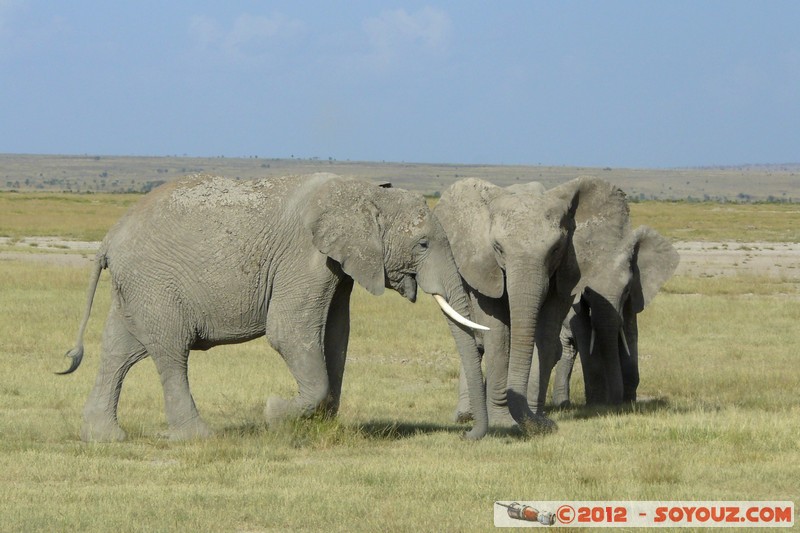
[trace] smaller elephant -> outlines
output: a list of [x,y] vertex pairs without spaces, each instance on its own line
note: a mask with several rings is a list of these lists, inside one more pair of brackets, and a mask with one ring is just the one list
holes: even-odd
[[580,295],[570,311],[561,333],[562,355],[556,366],[553,388],[553,403],[561,408],[570,404],[570,379],[577,351],[580,355],[583,371],[587,404],[616,404],[635,401],[639,381],[637,316],[652,300],[663,284],[672,276],[679,262],[679,255],[670,242],[652,228],[642,226],[631,232],[626,224],[618,239],[603,241],[604,246],[598,246],[598,240],[588,235],[602,230],[601,223],[594,227],[579,224],[575,238],[576,253],[585,273],[579,282]]
[[[264,413],[269,421],[321,414],[333,416],[338,410],[350,330],[350,296],[355,281],[377,296],[389,287],[414,302],[418,286],[438,300],[448,314],[450,328],[468,375],[471,400],[486,403],[478,349],[469,328],[478,326],[463,318],[469,313],[469,303],[443,230],[421,195],[330,174],[319,174],[255,180],[235,180],[211,176],[194,176],[168,183],[149,193],[110,229],[97,253],[75,348],[66,354],[73,360],[67,374],[77,369],[83,356],[83,337],[101,270],[108,269],[111,275],[112,301],[102,339],[102,356],[95,384],[83,409],[82,440],[119,441],[126,437],[117,420],[117,406],[124,379],[131,366],[148,356],[154,361],[161,380],[170,438],[181,439],[207,436],[211,432],[200,416],[190,391],[187,371],[190,350],[207,350],[218,345],[238,343],[264,336],[285,361],[297,383],[299,394],[289,399],[270,397]],[[487,431],[486,409],[476,413],[475,425],[466,437],[481,438]]]

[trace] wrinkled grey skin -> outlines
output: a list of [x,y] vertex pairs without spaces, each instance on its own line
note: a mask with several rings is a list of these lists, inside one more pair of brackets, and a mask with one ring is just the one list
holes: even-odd
[[[599,181],[591,194],[582,196],[572,243],[582,277],[575,289],[577,297],[566,319],[560,336],[561,354],[556,367],[553,395],[553,403],[562,407],[569,404],[569,381],[577,351],[582,358],[587,404],[618,404],[624,401],[635,401],[639,381],[637,316],[651,300],[677,267],[679,256],[671,243],[653,229],[643,226],[632,231],[626,195],[620,189],[605,181]],[[539,396],[538,383],[531,382],[528,394],[529,404],[534,405]],[[539,190],[542,186],[536,183],[532,188]]]
[[[555,425],[544,413],[544,395],[529,407],[527,399],[529,381],[548,379],[555,361],[560,329],[572,302],[572,293],[580,275],[572,248],[572,235],[582,196],[594,186],[593,179],[578,179],[546,192],[514,188],[504,189],[478,179],[467,179],[456,183],[444,192],[434,212],[441,222],[450,241],[455,259],[470,296],[473,320],[490,327],[492,331],[475,333],[484,350],[490,423],[494,425],[519,424],[524,431],[536,432],[554,429]],[[462,381],[456,413],[456,420],[468,420],[472,415],[471,402]],[[538,349],[540,376],[530,375],[535,345],[554,348]]]
[[[208,436],[211,432],[198,413],[189,388],[187,369],[189,350],[205,350],[217,345],[242,342],[263,336],[282,355],[298,385],[298,395],[291,399],[271,397],[264,412],[269,422],[289,417],[305,417],[317,412],[333,416],[338,410],[349,334],[349,302],[354,280],[376,296],[390,287],[414,302],[418,284],[426,293],[442,295],[461,315],[468,316],[470,306],[443,230],[420,195],[327,174],[248,181],[202,176],[169,183],[150,193],[113,227],[102,242],[90,280],[86,310],[68,373],[76,369],[83,354],[83,336],[100,270],[109,268],[112,286],[112,304],[103,335],[101,367],[83,412],[82,440],[115,441],[126,438],[117,421],[117,405],[124,377],[133,364],[149,355],[155,363],[162,383],[170,438],[183,439]],[[447,319],[469,377],[471,398],[485,402],[479,354],[471,332]],[[487,430],[486,412],[477,413],[475,427],[465,436],[479,439]]]

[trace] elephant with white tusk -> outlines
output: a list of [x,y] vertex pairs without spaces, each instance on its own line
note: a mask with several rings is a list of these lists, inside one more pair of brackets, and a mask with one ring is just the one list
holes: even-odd
[[[117,421],[117,407],[123,380],[133,364],[150,355],[162,382],[170,438],[183,439],[208,436],[211,432],[198,413],[189,388],[187,370],[189,351],[265,337],[286,362],[298,385],[298,394],[290,399],[270,397],[264,412],[269,422],[321,412],[332,417],[338,410],[350,328],[350,295],[355,281],[376,296],[389,287],[414,302],[418,286],[448,305],[448,321],[468,377],[470,400],[485,406],[485,394],[477,345],[469,328],[479,326],[463,318],[469,315],[469,302],[443,229],[420,195],[328,174],[256,180],[238,180],[196,175],[163,185],[146,196],[113,226],[101,244],[90,279],[86,308],[75,348],[66,354],[72,358],[69,374],[79,366],[83,353],[83,338],[100,272],[107,268],[111,274],[112,302],[104,331],[99,372],[83,411],[82,440],[114,441],[126,438]],[[475,425],[465,436],[476,440],[487,432],[486,410],[475,412]]]
[[[569,379],[576,354],[580,351],[586,382],[587,400],[591,403],[615,403],[635,399],[638,382],[638,334],[636,316],[675,270],[679,258],[669,242],[652,229],[644,227],[631,231],[628,205],[624,192],[601,178],[581,177],[549,190],[535,181],[502,189],[476,179],[456,184],[435,209],[448,234],[456,261],[472,298],[475,319],[492,327],[492,332],[482,335],[487,371],[487,400],[491,424],[503,422],[506,402],[516,422],[514,401],[523,382],[527,388],[525,416],[535,416],[534,421],[546,428],[548,423],[542,417],[551,372],[555,364],[554,402],[559,405],[569,402]],[[576,195],[569,219],[569,238],[555,239],[553,218],[547,214],[569,190]],[[466,381],[462,378],[456,417],[461,420],[472,418]],[[493,257],[502,269],[474,271],[469,263],[484,259],[489,266]],[[546,295],[523,306],[517,302],[527,293]],[[517,373],[520,366],[514,360],[527,362],[529,374],[524,382]],[[511,203],[517,206],[517,212],[500,208]],[[555,251],[561,247],[567,251],[560,255]],[[471,204],[463,198],[474,198]]]

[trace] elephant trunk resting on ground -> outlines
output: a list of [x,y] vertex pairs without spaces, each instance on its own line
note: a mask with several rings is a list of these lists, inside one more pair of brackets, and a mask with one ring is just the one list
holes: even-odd
[[[283,357],[298,385],[298,395],[291,399],[269,398],[265,412],[269,421],[321,412],[333,416],[338,409],[349,336],[349,302],[354,280],[377,296],[388,286],[414,302],[418,285],[426,292],[443,296],[461,316],[469,314],[469,303],[442,228],[420,195],[329,174],[250,181],[198,175],[163,185],[146,196],[120,219],[103,240],[91,276],[85,313],[67,374],[77,369],[83,354],[83,337],[100,271],[107,268],[111,275],[112,301],[102,340],[102,356],[96,381],[84,408],[81,436],[84,440],[120,440],[126,438],[117,421],[117,406],[124,377],[133,364],[150,355],[162,381],[170,437],[178,439],[207,436],[210,432],[198,413],[190,391],[187,370],[189,352],[266,336],[273,348]],[[485,406],[485,394],[477,346],[469,329],[448,319],[469,380],[470,400]],[[476,412],[475,425],[466,437],[479,439],[487,430],[486,410]]]

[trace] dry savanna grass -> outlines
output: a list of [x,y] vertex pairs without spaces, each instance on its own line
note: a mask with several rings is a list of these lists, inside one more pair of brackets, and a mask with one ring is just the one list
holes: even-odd
[[[71,347],[83,309],[88,269],[15,260],[0,262],[0,512],[0,531],[274,531],[298,530],[327,531],[479,531],[492,529],[494,500],[792,500],[798,503],[797,480],[800,476],[800,384],[796,348],[800,344],[798,280],[755,276],[732,278],[673,278],[640,317],[641,401],[634,406],[604,409],[579,407],[552,413],[560,431],[550,435],[525,439],[515,431],[495,429],[481,442],[466,442],[459,438],[465,427],[453,423],[458,360],[451,337],[433,301],[423,295],[415,305],[390,292],[378,298],[356,289],[352,301],[353,329],[340,416],[334,421],[308,420],[267,429],[261,413],[268,395],[292,395],[295,386],[283,362],[263,339],[191,354],[190,379],[197,405],[216,435],[204,441],[172,442],[158,438],[165,425],[160,383],[152,361],[144,360],[132,369],[123,388],[119,417],[130,438],[121,444],[84,444],[78,438],[82,408],[97,371],[103,321],[109,305],[109,277],[103,274],[86,339],[86,355],[81,369],[69,376],[52,375],[67,365],[61,354]],[[92,205],[74,201],[62,216],[82,220]],[[579,367],[573,377],[574,400],[581,405],[583,396]],[[688,219],[656,228],[667,233],[696,223]],[[634,207],[635,223],[649,223],[646,214]],[[727,238],[738,239],[737,228],[726,227]],[[0,231],[7,232],[5,210]]]

